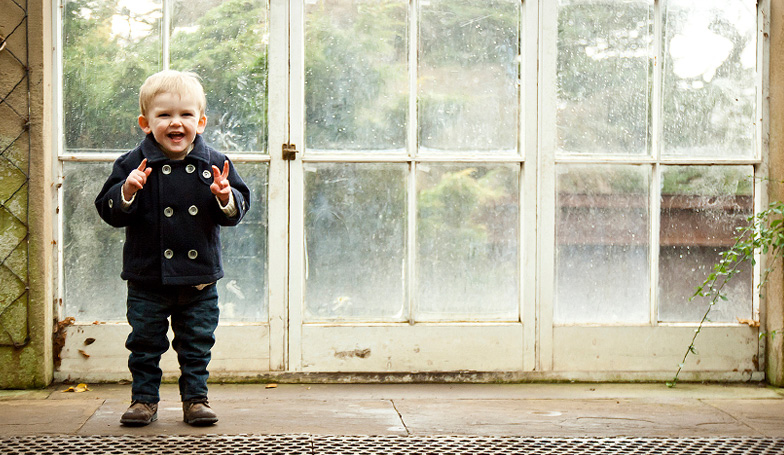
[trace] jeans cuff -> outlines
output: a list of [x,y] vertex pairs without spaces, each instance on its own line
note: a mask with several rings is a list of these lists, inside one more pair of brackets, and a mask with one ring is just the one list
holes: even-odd
[[135,402],[141,402],[145,403],[154,404],[158,403],[160,400],[159,396],[138,394],[138,395],[134,394],[133,396],[132,394],[132,401]]

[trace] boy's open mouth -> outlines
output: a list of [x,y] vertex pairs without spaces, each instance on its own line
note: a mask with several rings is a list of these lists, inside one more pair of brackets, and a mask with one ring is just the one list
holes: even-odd
[[169,136],[168,137],[173,140],[176,141],[182,140],[184,137],[185,136],[184,133],[171,133],[167,135]]

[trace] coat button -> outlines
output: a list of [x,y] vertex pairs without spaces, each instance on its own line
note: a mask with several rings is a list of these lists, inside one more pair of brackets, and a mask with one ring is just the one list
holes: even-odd
[[208,170],[204,170],[202,174],[205,179],[207,179],[211,177],[212,173]]
[[172,217],[174,212],[172,207],[166,207],[164,210],[164,215],[167,217]]
[[186,172],[189,174],[193,173],[196,169],[196,167],[192,164],[188,164],[186,167]]
[[193,205],[189,207],[188,211],[190,215],[195,216],[198,212],[198,208],[194,205]]
[[109,199],[107,203],[109,208],[113,208],[114,203],[113,199]]
[[167,259],[172,259],[174,255],[173,251],[170,249],[166,249],[164,252],[164,257]]
[[198,255],[198,253],[197,251],[192,249],[188,251],[188,257],[193,260],[194,259],[196,259]]
[[170,165],[167,164],[167,165],[162,166],[162,172],[167,175],[171,173],[172,169]]

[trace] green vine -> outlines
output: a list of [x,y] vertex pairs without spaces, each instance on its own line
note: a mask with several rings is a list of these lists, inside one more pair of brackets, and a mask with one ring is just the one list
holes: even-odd
[[[695,331],[690,343],[680,363],[672,381],[666,383],[668,387],[674,387],[677,383],[681,372],[690,353],[697,355],[695,343],[698,336],[704,326],[713,307],[720,301],[729,300],[723,292],[724,288],[740,270],[740,265],[749,260],[753,266],[756,262],[755,253],[759,251],[763,255],[775,258],[784,257],[784,202],[773,202],[766,210],[748,218],[748,223],[744,226],[737,228],[738,234],[732,247],[720,253],[721,258],[714,266],[712,272],[696,290],[689,300],[702,297],[709,298],[709,304]],[[758,287],[762,290],[775,266],[777,261],[773,261],[771,266],[764,270]],[[777,331],[772,331],[766,335],[775,335]],[[763,331],[759,337],[766,336]]]

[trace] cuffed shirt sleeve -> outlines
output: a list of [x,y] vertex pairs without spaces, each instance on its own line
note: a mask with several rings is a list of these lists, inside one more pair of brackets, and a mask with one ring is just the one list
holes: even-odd
[[225,206],[221,204],[221,202],[216,195],[216,199],[220,208],[225,215],[230,218],[235,216],[238,212],[235,201],[234,196],[232,191],[228,202]]

